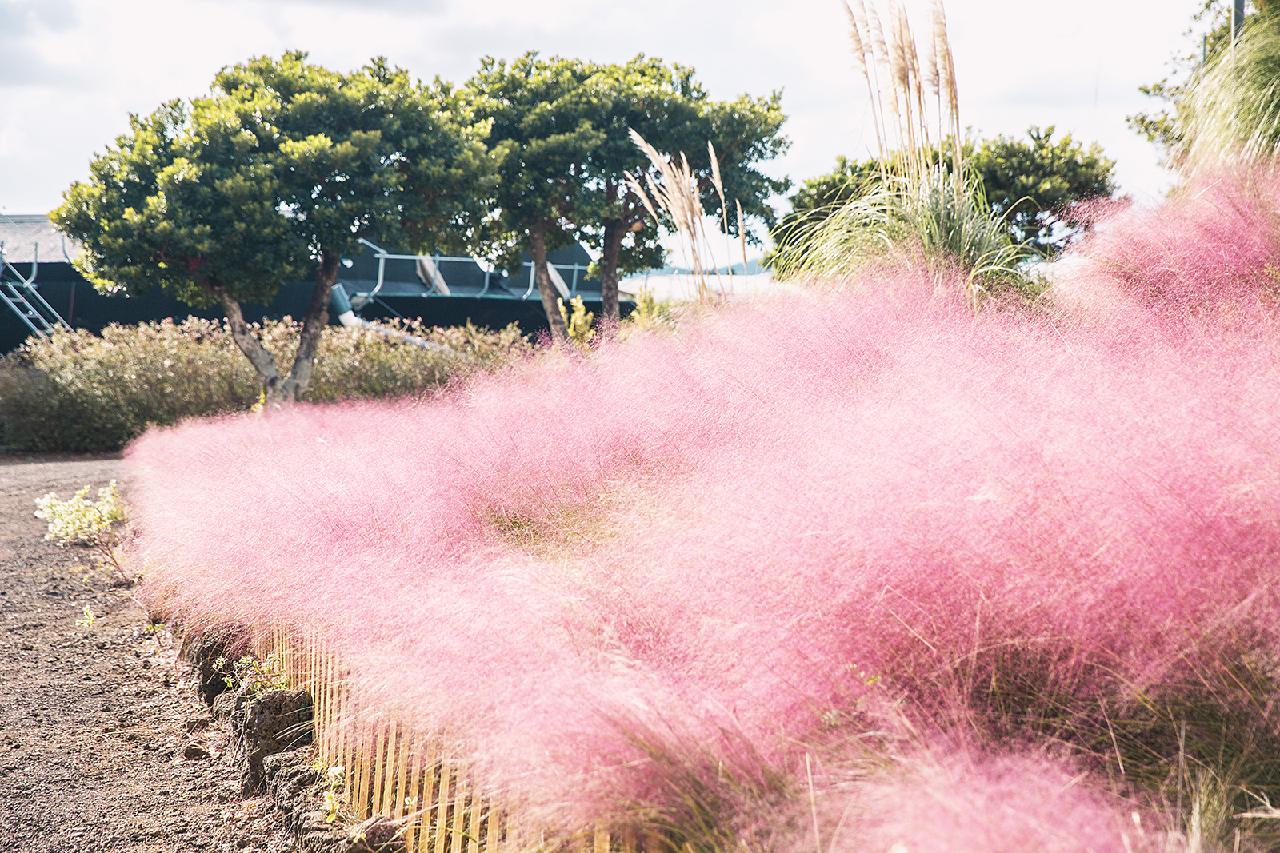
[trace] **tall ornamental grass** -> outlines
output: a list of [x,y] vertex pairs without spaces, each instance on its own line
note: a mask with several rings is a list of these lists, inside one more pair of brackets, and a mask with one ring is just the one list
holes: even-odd
[[1191,82],[1183,116],[1185,143],[1177,158],[1184,170],[1216,170],[1269,163],[1280,153],[1280,10],[1263,10],[1251,18],[1234,44],[1224,48],[1199,70]]
[[957,270],[962,287],[974,298],[1012,292],[1034,298],[1043,285],[1024,264],[1029,258],[1026,248],[1013,242],[1003,221],[992,214],[980,182],[960,179],[947,165],[934,164],[915,177],[888,174],[869,182],[859,196],[830,209],[822,219],[798,221],[784,237],[771,263],[784,277],[828,277],[852,274],[865,267],[887,263],[914,264],[939,272],[941,281],[955,282]]
[[[32,451],[116,451],[151,425],[169,425],[185,418],[245,411],[257,403],[262,385],[234,345],[225,326],[216,321],[191,318],[178,323],[168,321],[130,326],[110,325],[99,336],[83,330],[57,330],[50,338],[32,338],[14,353],[0,359],[0,445]],[[497,333],[471,327],[429,328],[410,322],[401,329],[447,347],[445,351],[418,348],[374,332],[334,327],[326,330],[319,349],[314,377],[304,399],[315,402],[410,395],[430,391],[453,378],[496,365],[526,352],[529,346],[513,326]],[[268,323],[260,330],[267,347],[280,358],[288,358],[297,341],[297,324],[288,320]]]
[[1038,295],[1043,284],[1025,265],[1032,252],[1012,239],[1005,222],[990,210],[979,178],[966,167],[960,118],[958,85],[945,12],[940,2],[935,4],[929,33],[918,39],[901,3],[892,3],[883,17],[875,5],[856,0],[846,8],[854,60],[866,86],[881,167],[880,173],[868,179],[859,196],[820,212],[824,215],[799,219],[781,232],[770,265],[785,278],[827,277],[853,274],[869,266],[910,264],[932,272],[939,283],[960,283],[973,303],[991,295],[1018,294],[1029,298]]
[[507,812],[554,834],[592,825],[635,826],[658,833],[672,849],[1050,851],[1276,849],[1279,822],[1255,817],[1280,799],[1280,316],[1274,296],[1280,237],[1273,223],[1280,186],[1262,173],[1194,186],[1155,211],[1114,214],[1071,258],[1045,311],[995,303],[975,314],[958,271],[947,286],[912,266],[703,313],[675,331],[637,332],[590,352],[549,352],[426,401],[305,407],[260,417],[231,416],[149,431],[126,452],[136,543],[151,604],[193,632],[233,627],[323,637],[349,668],[347,720],[392,721],[439,740]]

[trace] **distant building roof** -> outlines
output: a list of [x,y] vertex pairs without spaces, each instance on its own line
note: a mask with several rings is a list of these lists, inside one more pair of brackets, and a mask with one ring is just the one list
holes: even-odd
[[9,263],[20,264],[30,263],[38,250],[39,262],[64,263],[70,258],[74,259],[81,249],[77,242],[61,234],[45,214],[19,215],[0,214],[0,242],[5,258]]

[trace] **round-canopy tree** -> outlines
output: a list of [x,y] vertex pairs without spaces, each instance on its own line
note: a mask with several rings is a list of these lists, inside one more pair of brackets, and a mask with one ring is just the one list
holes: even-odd
[[[1003,219],[1013,241],[1047,258],[1062,251],[1076,232],[1070,214],[1072,205],[1085,200],[1112,196],[1116,191],[1114,164],[1097,144],[1084,145],[1068,134],[1057,136],[1054,127],[1043,128],[1031,127],[1024,138],[1002,135],[986,140],[964,142],[965,168],[976,178],[993,213]],[[781,244],[804,232],[804,228],[828,217],[844,203],[873,191],[886,172],[878,159],[857,161],[841,156],[832,172],[805,181],[791,199],[792,208],[775,230],[775,241]],[[953,160],[946,145],[939,156],[948,166]]]
[[583,85],[594,69],[580,60],[560,58],[541,59],[532,51],[509,63],[488,57],[460,92],[477,114],[489,122],[488,146],[500,157],[499,177],[492,200],[492,210],[477,252],[512,267],[526,244],[533,259],[534,276],[554,340],[567,338],[567,325],[561,316],[547,261],[548,252],[573,241],[573,226],[588,198],[581,168],[592,149],[603,141],[603,134],[593,125],[590,99]]
[[787,191],[790,181],[768,177],[759,166],[785,152],[790,142],[780,133],[784,121],[779,92],[760,98],[744,95],[732,101],[713,101],[695,78],[692,68],[639,55],[625,64],[600,66],[587,83],[597,110],[595,121],[603,131],[603,140],[590,154],[584,170],[589,183],[591,209],[579,222],[579,234],[599,245],[604,316],[618,320],[618,275],[659,265],[662,260],[661,234],[624,175],[658,177],[655,164],[634,143],[629,133],[632,129],[659,152],[686,157],[701,192],[703,209],[720,213],[722,227],[734,235],[752,219],[771,227],[775,218],[768,199]]
[[[779,95],[713,102],[694,78],[692,69],[641,56],[623,64],[603,65],[559,57],[543,58],[531,52],[509,62],[487,58],[462,90],[480,116],[490,120],[489,146],[505,155],[484,253],[510,261],[527,240],[541,297],[555,338],[566,333],[546,262],[547,251],[577,239],[599,247],[604,317],[617,320],[619,273],[661,263],[660,230],[647,219],[643,203],[630,189],[625,177],[655,168],[630,139],[634,129],[659,151],[686,153],[702,188],[704,204],[713,211],[721,209],[720,189],[727,205],[742,204],[743,216],[773,221],[767,199],[787,189],[788,182],[767,177],[757,166],[786,149]],[[708,143],[717,151],[721,187],[716,188]],[[736,207],[727,219],[730,230],[738,229]]]
[[[76,265],[101,290],[133,292],[156,286],[195,306],[219,305],[225,313],[234,339],[263,380],[265,399],[272,405],[296,399],[308,384],[342,255],[356,252],[361,237],[419,244],[431,237],[439,248],[463,247],[471,240],[480,214],[475,200],[488,195],[494,176],[493,156],[482,145],[483,129],[444,86],[425,87],[380,59],[349,75],[308,63],[304,53],[290,52],[278,59],[260,57],[219,72],[208,95],[164,104],[148,117],[131,117],[130,130],[91,163],[89,179],[72,185],[52,219],[85,247]],[[245,321],[241,304],[270,302],[283,284],[309,277],[314,281],[292,365],[285,374]]]

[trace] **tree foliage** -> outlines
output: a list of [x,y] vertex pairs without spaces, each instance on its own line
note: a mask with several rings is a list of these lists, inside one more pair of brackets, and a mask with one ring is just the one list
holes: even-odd
[[548,251],[572,243],[580,211],[590,203],[583,175],[584,165],[594,147],[604,142],[604,134],[593,122],[592,96],[585,85],[594,69],[582,60],[553,57],[545,60],[530,52],[510,62],[484,57],[479,70],[460,90],[462,97],[488,124],[487,145],[500,154],[499,179],[494,187],[493,214],[486,222],[478,246],[482,253],[513,267],[523,247],[528,247],[533,257],[534,274],[553,337],[563,340],[568,332],[561,318],[547,263]]
[[[1176,161],[1183,143],[1187,118],[1187,99],[1193,79],[1206,60],[1212,60],[1231,44],[1232,0],[1202,0],[1185,35],[1194,43],[1171,56],[1168,72],[1161,79],[1139,87],[1141,93],[1157,101],[1158,105],[1150,111],[1137,113],[1126,118],[1130,128],[1158,146],[1170,163]],[[1278,0],[1250,0],[1246,4],[1246,14],[1273,15],[1280,9]]]
[[[535,276],[554,335],[562,338],[566,332],[545,260],[548,251],[578,240],[600,248],[605,317],[616,321],[618,274],[651,266],[662,261],[661,227],[647,219],[642,202],[629,189],[624,177],[652,167],[630,140],[629,130],[637,130],[659,148],[688,155],[701,181],[709,208],[721,209],[707,143],[714,145],[727,206],[742,203],[744,218],[773,222],[767,200],[788,185],[763,173],[758,165],[786,150],[779,95],[712,101],[689,68],[640,55],[626,63],[605,65],[528,53],[510,62],[487,58],[462,91],[479,115],[491,121],[488,145],[505,155],[484,246],[487,254],[511,263],[526,244],[534,260]],[[729,228],[738,228],[734,206]]]
[[[1072,203],[1115,193],[1114,164],[1096,144],[1086,146],[1067,134],[1055,139],[1055,128],[1030,128],[1025,138],[1001,136],[964,146],[965,169],[979,180],[982,195],[994,213],[1003,218],[1011,239],[1045,256],[1059,252],[1068,242],[1072,228],[1068,212]],[[876,159],[857,161],[839,157],[834,171],[806,181],[792,198],[792,209],[774,234],[780,243],[803,223],[814,224],[848,201],[875,193],[887,173]],[[938,156],[945,165],[952,161],[949,146],[943,146]]]
[[[262,57],[222,70],[205,96],[165,103],[150,115],[132,117],[129,130],[91,163],[89,179],[71,186],[54,218],[63,230],[85,244],[79,267],[101,289],[134,292],[157,286],[193,305],[221,305],[237,342],[262,378],[268,399],[294,399],[305,386],[341,257],[355,253],[362,238],[447,251],[470,251],[513,266],[525,249],[533,255],[538,285],[554,334],[565,334],[547,261],[548,251],[580,240],[600,247],[606,317],[617,319],[617,275],[661,260],[661,223],[647,222],[624,177],[648,167],[628,133],[639,128],[666,150],[686,152],[696,166],[707,201],[722,194],[730,231],[738,228],[735,204],[741,203],[744,220],[773,221],[767,199],[787,188],[757,167],[785,149],[779,95],[713,102],[688,68],[640,56],[624,64],[606,65],[529,53],[510,62],[486,59],[465,86],[423,85],[379,59],[351,74],[328,70],[294,52],[277,59]],[[306,277],[316,282],[291,370],[283,372],[243,320],[242,302],[269,303],[282,284]],[[707,143],[719,153],[718,187]]]
[[[470,201],[487,193],[492,180],[491,157],[481,142],[482,129],[448,89],[424,86],[379,59],[352,73],[340,73],[308,62],[305,53],[291,51],[280,58],[260,57],[220,71],[207,95],[164,104],[148,117],[132,117],[129,130],[91,163],[89,179],[72,185],[53,218],[63,231],[81,241],[85,249],[76,264],[98,288],[134,292],[157,286],[194,305],[219,304],[226,312],[235,340],[258,372],[270,402],[294,399],[307,385],[341,256],[355,252],[361,237],[420,243],[430,235],[435,245],[464,245],[478,228]],[[283,284],[306,277],[315,281],[292,367],[285,376],[243,320],[241,302],[269,302]]]
[[1098,144],[1084,145],[1067,134],[1054,141],[1054,127],[1043,129],[1032,127],[1025,139],[1002,135],[975,146],[968,163],[979,176],[988,202],[996,214],[1004,218],[1015,241],[1024,242],[1041,254],[1053,254],[1064,248],[1069,239],[1071,226],[1070,207],[1080,201],[1114,195],[1117,189],[1114,179],[1114,161],[1107,158]]
[[[786,190],[790,182],[767,176],[759,166],[783,153],[790,144],[780,131],[785,120],[778,92],[765,97],[742,96],[730,101],[713,101],[688,67],[640,55],[625,64],[600,66],[591,80],[600,108],[599,119],[606,141],[594,150],[587,167],[589,186],[596,208],[579,226],[580,234],[600,247],[605,316],[617,320],[617,276],[662,264],[661,232],[624,176],[658,178],[653,162],[633,143],[629,131],[635,131],[659,151],[686,157],[701,191],[703,209],[717,212],[727,233],[736,234],[754,220],[772,226],[775,216],[767,201]],[[662,227],[669,230],[673,224],[663,219]]]

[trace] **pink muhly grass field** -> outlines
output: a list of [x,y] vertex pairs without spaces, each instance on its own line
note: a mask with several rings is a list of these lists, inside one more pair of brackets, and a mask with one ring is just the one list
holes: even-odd
[[[1070,808],[1022,808],[1010,838],[1069,837],[1089,827],[1116,841],[1132,821],[1100,793],[1108,771],[1099,711],[1123,714],[1142,696],[1172,696],[1236,711],[1214,679],[1240,656],[1274,655],[1280,618],[1280,355],[1273,264],[1280,263],[1273,184],[1215,182],[1186,192],[1157,211],[1116,213],[1077,254],[1058,307],[971,309],[910,268],[717,310],[671,334],[637,334],[582,356],[549,353],[429,402],[350,404],[196,422],[148,433],[128,450],[132,514],[149,597],[193,631],[231,625],[319,632],[353,665],[359,708],[444,735],[508,801],[578,826],[642,807],[679,815],[671,799],[688,784],[726,790],[708,809],[735,823],[735,802],[807,802],[804,758],[836,764],[874,738],[928,745],[961,737],[985,757],[887,773],[857,797],[899,802],[906,785],[949,798],[932,842],[913,834],[907,849],[992,850],[983,840],[1000,827],[979,803],[1039,796],[1013,780],[1031,775],[1047,792],[1066,771],[1027,772],[1029,759],[997,757],[1049,737],[1096,761]],[[908,810],[825,833],[884,840],[912,816]]]
[[[831,828],[824,842],[829,850],[942,851],[950,853],[1129,853],[1134,850],[1159,849],[1139,813],[1085,784],[1085,776],[1041,755],[985,757],[943,753],[912,756],[901,773],[844,779],[844,796],[822,806],[840,810],[822,814],[820,821]],[[813,843],[793,849],[814,851]]]

